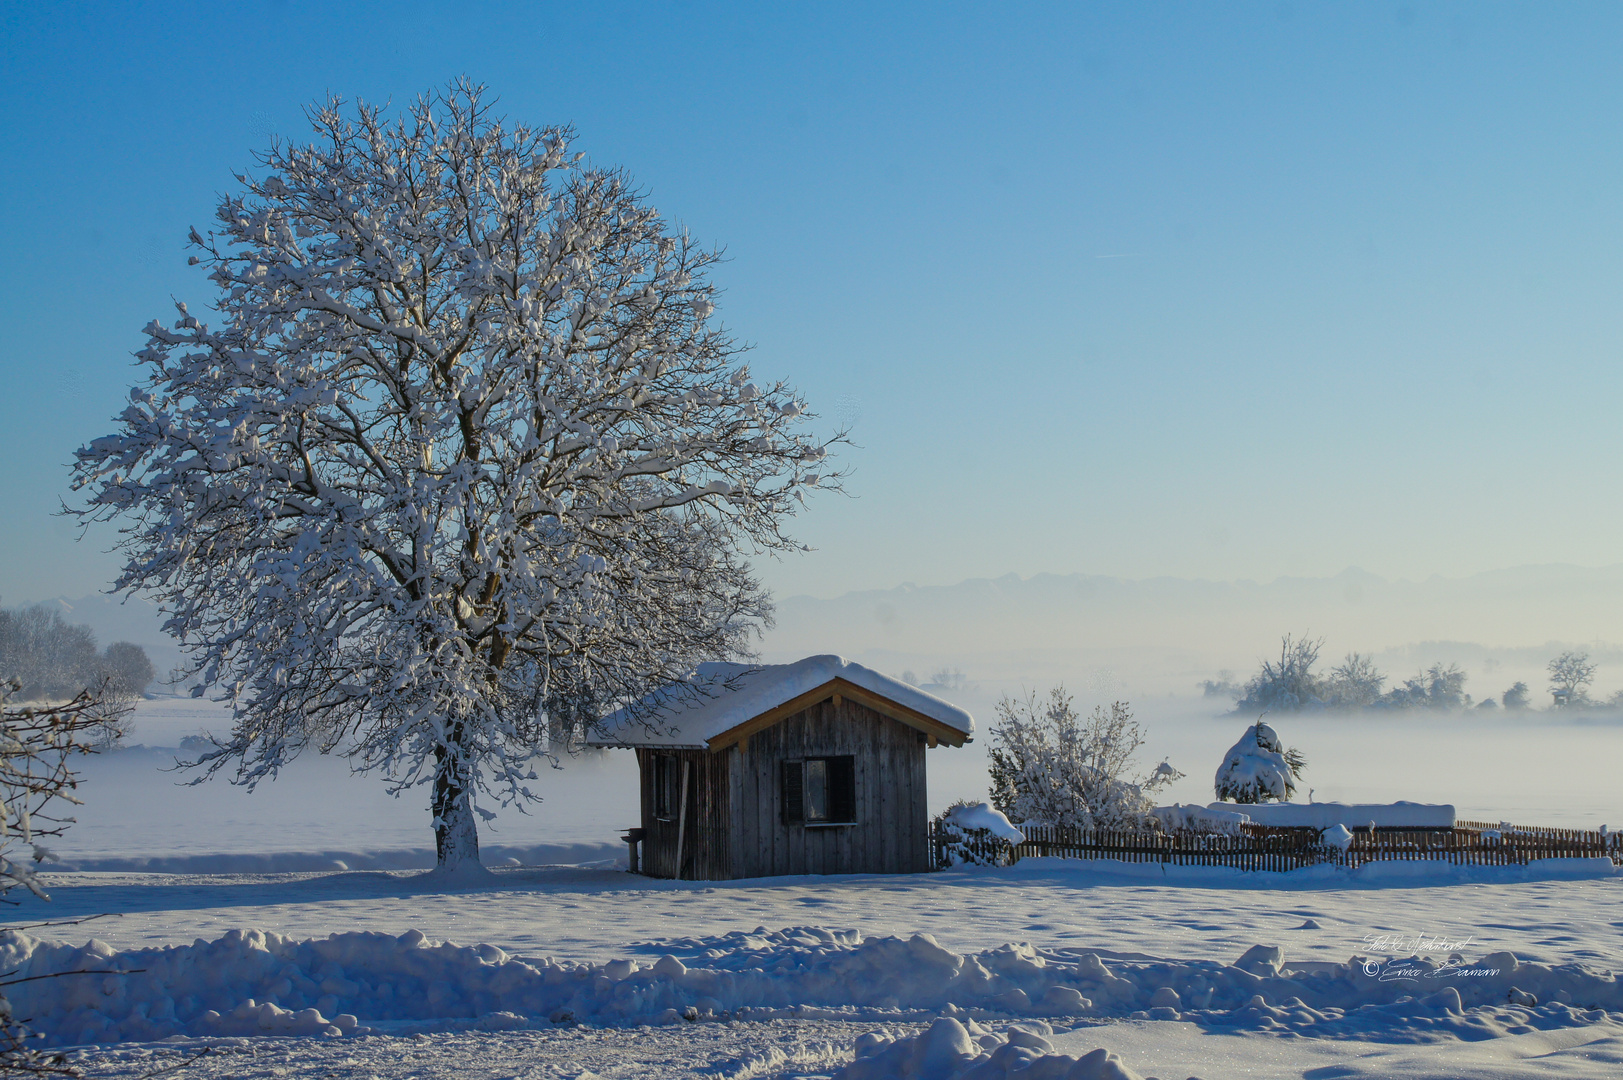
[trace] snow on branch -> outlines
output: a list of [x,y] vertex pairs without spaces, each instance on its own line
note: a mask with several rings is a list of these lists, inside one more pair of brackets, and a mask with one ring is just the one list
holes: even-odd
[[1012,822],[1091,828],[1154,827],[1152,794],[1183,776],[1164,760],[1146,776],[1127,778],[1135,754],[1145,741],[1127,703],[1115,702],[1108,710],[1098,706],[1085,720],[1077,714],[1063,687],[1054,687],[1044,702],[1032,691],[1025,699],[1003,698],[997,705],[998,724],[992,728],[991,783],[993,806]]

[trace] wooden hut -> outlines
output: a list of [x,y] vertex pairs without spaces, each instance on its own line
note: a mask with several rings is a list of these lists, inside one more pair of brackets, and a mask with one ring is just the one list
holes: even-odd
[[925,752],[939,745],[961,746],[972,739],[971,714],[912,686],[836,656],[816,656],[785,665],[704,664],[692,676],[608,717],[587,744],[635,749],[641,777],[641,824],[630,833],[633,860],[650,876],[709,880],[792,874],[921,872],[929,868]]

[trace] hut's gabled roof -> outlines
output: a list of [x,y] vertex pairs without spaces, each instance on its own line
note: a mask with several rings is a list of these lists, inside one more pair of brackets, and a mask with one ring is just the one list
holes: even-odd
[[968,712],[899,680],[834,655],[820,655],[783,665],[702,664],[683,681],[662,689],[606,718],[586,740],[589,745],[604,747],[722,748],[747,739],[750,734],[838,694],[924,732],[935,741],[962,746],[974,733],[974,720]]

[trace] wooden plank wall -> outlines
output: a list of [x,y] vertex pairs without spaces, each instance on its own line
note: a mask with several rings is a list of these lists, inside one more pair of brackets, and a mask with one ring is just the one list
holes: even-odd
[[[730,748],[718,756],[730,759],[731,805],[734,809],[730,863],[735,877],[804,874],[924,872],[930,868],[924,734],[852,701],[844,700],[837,706],[829,699],[752,736],[746,749]],[[808,826],[783,824],[780,813],[781,762],[792,758],[847,755],[854,757],[857,823],[853,825]]]
[[[729,780],[730,754],[716,754],[700,750],[660,750],[649,748],[637,748],[641,796],[641,824],[646,831],[642,846],[642,873],[654,877],[713,880],[733,877],[729,854]],[[679,816],[667,822],[654,817],[654,757],[664,752],[678,758],[678,791],[679,795],[681,763],[688,762],[689,774],[686,826],[682,830]],[[677,847],[680,830],[682,845],[681,867],[677,867]]]

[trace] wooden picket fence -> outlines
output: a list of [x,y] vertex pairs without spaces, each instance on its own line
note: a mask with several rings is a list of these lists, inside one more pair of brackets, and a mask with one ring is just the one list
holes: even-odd
[[[1376,861],[1439,861],[1457,865],[1524,865],[1537,859],[1609,857],[1614,863],[1623,864],[1623,834],[1458,821],[1453,829],[1353,828],[1351,843],[1344,849],[1324,844],[1319,829],[1246,825],[1233,834],[1075,829],[1051,826],[1025,826],[1026,841],[1013,847],[988,835],[965,844],[985,862],[1010,864],[1030,855],[1180,865],[1225,866],[1250,871],[1286,871],[1314,865],[1361,866]],[[946,866],[948,838],[934,822],[931,827],[932,864],[938,869]]]

